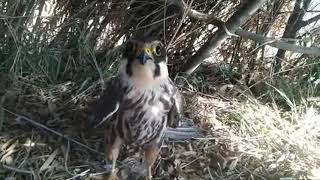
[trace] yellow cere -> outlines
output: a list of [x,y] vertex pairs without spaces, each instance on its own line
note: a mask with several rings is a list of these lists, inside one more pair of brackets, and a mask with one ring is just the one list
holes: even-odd
[[138,48],[137,51],[137,53],[145,52],[148,53],[154,53],[155,52],[155,48]]

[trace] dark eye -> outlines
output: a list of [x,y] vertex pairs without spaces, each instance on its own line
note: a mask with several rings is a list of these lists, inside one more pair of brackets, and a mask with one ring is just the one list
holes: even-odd
[[161,44],[159,44],[155,46],[154,51],[155,55],[157,56],[161,56]]
[[135,43],[131,40],[130,40],[126,43],[125,48],[125,49],[124,53],[125,57],[131,57],[133,55],[135,48]]

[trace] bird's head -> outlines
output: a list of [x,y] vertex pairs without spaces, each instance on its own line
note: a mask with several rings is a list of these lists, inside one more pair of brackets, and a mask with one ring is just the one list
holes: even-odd
[[168,77],[168,71],[166,61],[167,61],[166,50],[164,46],[161,41],[149,39],[143,39],[137,40],[135,39],[129,40],[126,44],[124,55],[127,61],[126,68],[126,73],[132,78],[139,83],[145,84],[146,85],[151,84],[160,80],[164,78],[167,79]]

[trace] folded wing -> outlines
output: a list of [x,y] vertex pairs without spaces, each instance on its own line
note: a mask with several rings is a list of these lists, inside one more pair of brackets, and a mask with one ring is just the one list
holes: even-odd
[[172,81],[171,82],[174,87],[175,87],[173,97],[172,96],[173,105],[169,112],[168,117],[168,121],[167,123],[169,127],[175,127],[179,126],[179,121],[181,118],[183,113],[184,99],[182,95],[179,91],[178,88],[177,89]]
[[91,127],[96,127],[100,125],[108,120],[118,111],[119,107],[119,100],[121,95],[121,91],[119,91],[119,81],[117,77],[113,77],[110,81],[107,82],[107,86],[102,95],[91,107],[90,109],[89,122]]

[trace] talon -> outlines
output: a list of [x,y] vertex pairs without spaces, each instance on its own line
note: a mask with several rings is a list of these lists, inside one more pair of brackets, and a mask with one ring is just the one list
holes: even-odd
[[107,179],[108,180],[119,180],[118,176],[117,175],[117,170],[116,170],[112,172],[111,173]]

